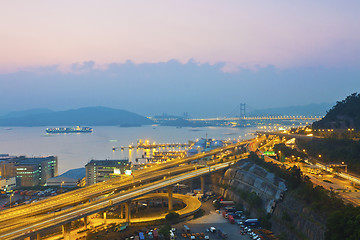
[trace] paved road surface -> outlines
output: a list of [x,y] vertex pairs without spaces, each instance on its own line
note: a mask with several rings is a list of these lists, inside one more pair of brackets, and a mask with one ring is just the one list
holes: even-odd
[[228,240],[247,240],[252,239],[247,235],[240,235],[240,227],[236,224],[230,224],[227,219],[223,218],[221,214],[216,213],[212,205],[210,200],[204,204],[204,208],[211,208],[210,213],[199,218],[177,224],[174,226],[178,229],[177,240],[186,240],[181,237],[181,229],[184,224],[188,226],[192,230],[190,231],[194,233],[198,232],[202,232],[209,236],[211,240],[219,240],[222,239],[215,234],[205,232],[207,231],[205,230],[211,226],[222,229],[224,232],[228,234]]

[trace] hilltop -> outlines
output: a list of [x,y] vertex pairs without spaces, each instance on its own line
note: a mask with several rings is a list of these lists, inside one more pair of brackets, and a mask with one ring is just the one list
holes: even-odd
[[151,124],[153,123],[151,120],[145,117],[125,110],[103,107],[99,106],[100,107],[88,107],[63,111],[47,111],[39,113],[35,113],[31,111],[27,112],[30,114],[10,114],[0,118],[0,126],[23,126],[27,127],[36,126],[67,126],[84,125],[93,126],[118,125],[135,126]]
[[345,99],[336,103],[336,105],[331,108],[327,113],[324,118],[318,121],[313,123],[313,128],[316,129],[351,129],[360,130],[360,94],[353,93]]

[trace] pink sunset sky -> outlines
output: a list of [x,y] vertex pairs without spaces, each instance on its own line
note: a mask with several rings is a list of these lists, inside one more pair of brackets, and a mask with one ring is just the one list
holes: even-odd
[[231,111],[241,102],[245,102],[254,109],[302,105],[325,102],[329,106],[354,92],[360,92],[360,0],[303,0],[299,1],[281,0],[180,0],[70,0],[53,1],[45,0],[26,0],[8,1],[2,0],[0,7],[0,116],[11,111],[38,108],[58,110],[98,105],[129,110],[149,116],[166,112],[173,114],[188,112],[193,116],[221,116]]
[[35,0],[21,0],[19,1],[2,1],[0,9],[0,71],[6,73],[28,67],[54,65],[66,66],[78,62],[93,60],[99,65],[130,60],[136,63],[168,61],[172,58],[184,63],[192,59],[201,63],[227,62],[225,70],[232,71],[236,66],[247,67],[273,65],[280,68],[311,66],[340,67],[360,67],[360,0],[338,1],[327,0],[309,1],[263,1],[253,0],[249,1],[231,0],[184,0],[180,1],[168,0],[137,0],[127,1],[109,0],[105,1],[93,0],[67,0],[57,1]]

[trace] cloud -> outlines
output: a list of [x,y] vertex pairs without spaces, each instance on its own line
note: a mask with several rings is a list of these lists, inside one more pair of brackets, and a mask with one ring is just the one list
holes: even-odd
[[129,60],[124,63],[111,63],[100,68],[94,61],[72,64],[69,71],[62,71],[59,66],[42,66],[13,73],[0,75],[0,100],[2,109],[15,110],[34,108],[48,108],[56,110],[99,105],[124,109],[147,115],[160,114],[164,112],[175,114],[188,112],[193,116],[214,116],[225,115],[232,111],[240,102],[245,102],[250,106],[258,109],[323,102],[335,102],[360,89],[360,70],[356,68],[329,68],[323,67],[280,69],[273,66],[258,66],[252,69],[234,65],[235,71],[225,72],[226,63],[220,62],[215,64],[201,63],[191,60],[185,63],[174,60],[165,62],[137,64]]
[[85,61],[81,63],[76,63],[72,64],[70,68],[73,72],[84,71],[89,71],[93,70],[95,66],[95,62],[93,61]]

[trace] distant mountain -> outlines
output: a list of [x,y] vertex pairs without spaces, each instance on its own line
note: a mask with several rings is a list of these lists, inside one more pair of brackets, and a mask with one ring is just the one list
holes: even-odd
[[67,126],[84,125],[88,126],[111,125],[143,125],[152,124],[153,122],[149,119],[143,116],[127,111],[119,109],[115,109],[103,107],[87,107],[85,108],[75,109],[64,111],[50,112],[34,114],[24,115],[16,117],[5,117],[0,118],[0,126]]
[[50,113],[53,112],[52,110],[43,108],[36,108],[38,109],[33,109],[21,111],[15,111],[8,113],[0,118],[12,118],[21,117],[29,115],[38,114]]
[[181,118],[176,118],[178,119],[168,120],[162,120],[158,121],[160,125],[164,126],[168,126],[185,127],[202,127],[206,126],[206,123],[202,122],[197,122],[191,121]]
[[323,103],[319,104],[312,104],[300,106],[294,106],[275,108],[264,109],[252,111],[248,114],[252,116],[277,115],[295,115],[316,116],[324,116],[326,113],[328,109],[330,109],[333,104],[327,103]]
[[331,108],[323,119],[313,123],[313,128],[320,129],[326,129],[330,128],[335,129],[344,129],[353,128],[359,130],[360,128],[360,94],[354,93],[346,98],[345,100],[336,102],[336,105]]

